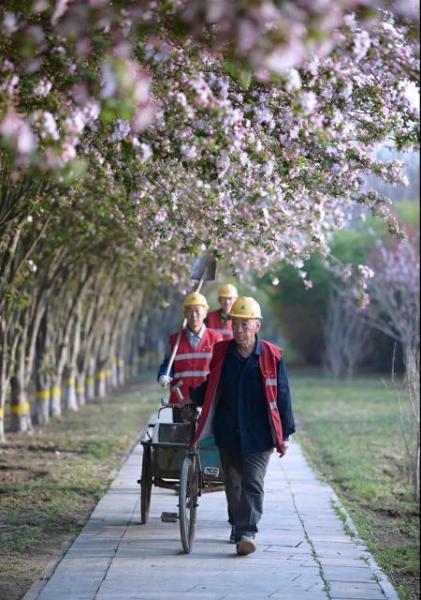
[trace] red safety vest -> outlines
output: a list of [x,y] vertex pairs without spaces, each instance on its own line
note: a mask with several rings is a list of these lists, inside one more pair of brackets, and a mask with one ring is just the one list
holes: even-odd
[[[282,350],[278,347],[268,342],[262,340],[262,352],[259,358],[259,362],[263,383],[269,418],[273,435],[274,445],[280,452],[283,439],[283,434],[280,416],[277,406],[278,368],[282,354]],[[211,363],[204,403],[197,427],[194,443],[198,442],[203,439],[212,434],[212,424],[218,398],[218,386],[223,365],[226,353],[230,345],[231,341],[224,341],[219,343],[215,346]]]
[[221,334],[224,340],[228,340],[232,339],[233,335],[232,330],[232,323],[231,319],[226,322],[221,319],[221,310],[216,310],[208,313],[205,323],[206,322],[207,327],[211,328]]
[[[186,330],[182,333],[179,346],[174,360],[173,367],[174,372],[169,402],[175,404],[179,403],[179,399],[175,391],[175,387],[179,387],[184,399],[189,398],[189,387],[196,387],[202,383],[206,378],[209,372],[209,368],[214,344],[222,340],[221,335],[214,331],[206,328],[199,344],[194,348],[190,345]],[[175,344],[178,332],[170,334],[170,343],[171,349]]]

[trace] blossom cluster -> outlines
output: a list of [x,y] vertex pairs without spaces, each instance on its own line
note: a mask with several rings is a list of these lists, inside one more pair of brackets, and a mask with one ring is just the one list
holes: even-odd
[[[419,23],[419,7],[416,0],[384,2],[376,0],[339,0],[332,2],[321,0],[302,0],[295,2],[288,0],[260,0],[249,2],[238,0],[179,0],[167,3],[169,12],[179,14],[182,20],[188,23],[193,33],[197,36],[202,35],[206,27],[212,24],[216,33],[215,40],[217,44],[230,43],[235,53],[242,61],[246,61],[257,77],[266,81],[275,73],[286,74],[290,68],[302,64],[309,55],[316,55],[320,58],[327,56],[335,47],[335,32],[343,24],[343,20],[350,11],[358,13],[369,28],[378,17],[379,8],[386,7],[417,28]],[[357,57],[365,52],[365,48],[369,42],[367,33],[363,32],[355,37],[355,53]],[[152,7],[157,4],[153,0],[148,4]]]
[[[274,261],[286,260],[301,270],[305,259],[315,250],[328,257],[330,235],[345,224],[349,208],[356,204],[385,220],[392,232],[400,234],[388,200],[362,186],[369,172],[389,182],[404,183],[399,164],[379,162],[372,156],[379,143],[392,142],[402,148],[417,143],[418,115],[405,94],[405,84],[417,78],[417,42],[410,37],[407,26],[397,23],[392,15],[383,13],[367,27],[356,16],[343,16],[350,3],[343,0],[332,11],[330,2],[301,2],[298,13],[292,3],[253,2],[238,16],[240,3],[233,1],[204,3],[205,11],[195,2],[167,2],[161,11],[158,1],[105,3],[99,0],[48,3],[36,0],[24,14],[1,9],[0,23],[5,55],[0,70],[0,139],[17,182],[36,168],[41,176],[58,177],[64,201],[73,202],[82,213],[88,205],[106,207],[123,232],[118,252],[135,258],[139,267],[152,267],[163,281],[180,284],[193,255],[211,250],[240,276],[249,269],[267,270]],[[324,35],[315,47],[308,32],[315,24]],[[268,22],[272,33],[287,30],[291,35],[278,43],[268,33]],[[188,22],[192,37],[177,32],[177,22],[182,32]],[[235,40],[234,58],[224,41]],[[98,232],[94,216],[89,230]]]

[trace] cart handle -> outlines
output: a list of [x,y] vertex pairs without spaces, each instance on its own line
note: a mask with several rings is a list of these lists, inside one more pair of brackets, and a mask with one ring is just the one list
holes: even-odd
[[163,408],[184,407],[188,406],[197,407],[197,405],[192,402],[185,402],[182,404],[178,405],[174,403],[170,403],[161,398],[161,399],[160,403]]

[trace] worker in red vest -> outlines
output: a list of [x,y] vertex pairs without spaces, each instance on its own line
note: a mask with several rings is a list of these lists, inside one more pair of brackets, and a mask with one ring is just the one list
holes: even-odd
[[221,308],[215,311],[209,312],[205,321],[207,326],[222,334],[224,340],[231,339],[233,338],[230,312],[233,304],[238,296],[237,288],[233,285],[228,283],[221,286],[218,290],[218,301]]
[[206,298],[198,292],[191,292],[184,298],[183,308],[187,323],[182,332],[179,345],[169,375],[166,374],[169,357],[177,339],[178,332],[171,334],[169,340],[170,350],[159,368],[158,380],[162,387],[170,387],[170,403],[179,405],[180,401],[175,389],[178,387],[184,399],[188,399],[189,387],[196,387],[205,380],[209,372],[209,366],[212,355],[214,344],[222,340],[222,335],[206,327],[204,323],[208,307]]
[[197,388],[189,390],[192,403],[203,406],[196,432],[195,443],[213,433],[220,455],[228,507],[228,519],[232,527],[230,541],[236,544],[237,553],[243,556],[256,550],[255,537],[258,523],[263,513],[264,479],[270,457],[275,447],[281,457],[287,452],[289,437],[295,430],[288,380],[280,348],[258,337],[262,317],[259,304],[251,297],[239,297],[232,306],[231,312],[233,332],[233,340],[223,341],[215,345],[208,378]]

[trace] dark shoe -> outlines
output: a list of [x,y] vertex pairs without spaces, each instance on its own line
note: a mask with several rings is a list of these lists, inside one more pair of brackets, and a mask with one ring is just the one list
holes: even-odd
[[236,543],[235,529],[233,526],[231,529],[231,533],[229,539],[229,543]]
[[256,544],[253,538],[246,536],[241,536],[240,540],[237,542],[236,546],[237,554],[240,555],[247,555],[252,553],[255,552],[256,548]]

